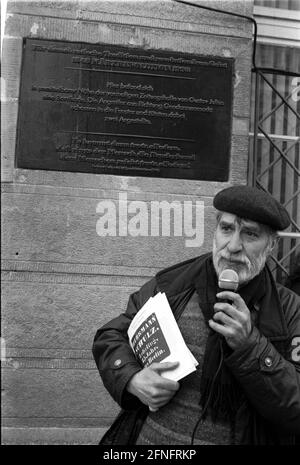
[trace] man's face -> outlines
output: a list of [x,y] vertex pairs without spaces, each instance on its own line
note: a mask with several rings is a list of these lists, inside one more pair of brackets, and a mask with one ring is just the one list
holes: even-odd
[[254,278],[263,268],[270,249],[270,236],[263,226],[256,222],[250,220],[237,218],[237,216],[229,213],[222,213],[214,235],[213,250],[213,263],[218,276],[225,269],[231,268],[238,273],[240,285]]

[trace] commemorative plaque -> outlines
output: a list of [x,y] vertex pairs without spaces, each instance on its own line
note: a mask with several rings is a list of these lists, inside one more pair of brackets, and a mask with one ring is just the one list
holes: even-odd
[[223,181],[228,180],[232,113],[233,59],[228,58],[179,53],[171,51],[149,50],[103,44],[91,44],[33,39],[24,39],[16,159],[16,166],[20,168],[97,173],[121,175]]

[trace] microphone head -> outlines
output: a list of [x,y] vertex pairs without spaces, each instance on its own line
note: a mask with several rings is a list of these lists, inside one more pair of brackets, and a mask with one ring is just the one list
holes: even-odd
[[218,285],[220,289],[224,289],[233,291],[234,293],[237,289],[239,284],[239,279],[238,275],[234,270],[230,269],[225,269],[220,273],[219,278]]

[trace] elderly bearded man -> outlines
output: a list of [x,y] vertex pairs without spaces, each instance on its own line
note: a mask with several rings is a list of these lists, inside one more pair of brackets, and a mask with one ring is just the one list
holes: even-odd
[[[105,386],[123,410],[103,439],[101,444],[120,444],[128,443],[152,445],[211,444],[294,444],[300,434],[300,366],[299,359],[300,313],[300,300],[297,295],[275,282],[266,264],[266,260],[276,241],[276,231],[284,229],[291,223],[288,213],[273,197],[257,189],[244,186],[234,186],[218,193],[213,200],[217,211],[217,225],[214,237],[213,252],[173,266],[160,272],[137,292],[131,295],[126,312],[99,329],[94,339],[93,354]],[[186,343],[199,363],[197,370],[178,382],[167,379],[162,375],[175,367],[177,363],[154,363],[145,369],[140,366],[128,344],[127,329],[133,317],[148,299],[159,291],[165,293]],[[221,291],[218,287],[218,276],[226,268],[233,269],[238,274],[239,284],[237,292]]]

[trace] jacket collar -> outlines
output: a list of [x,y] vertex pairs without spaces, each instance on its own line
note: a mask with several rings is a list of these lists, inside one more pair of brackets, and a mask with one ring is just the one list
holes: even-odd
[[[166,293],[169,303],[173,311],[175,318],[178,319],[196,288],[195,284],[201,268],[205,263],[206,260],[211,258],[211,252],[172,266],[161,271],[155,276],[160,290]],[[272,275],[267,265],[265,266],[266,290],[265,294],[258,304],[258,325],[259,329],[263,335],[271,340],[278,341],[282,341],[288,339],[288,330],[282,306],[279,297],[276,284]]]
[[285,318],[283,308],[279,296],[276,284],[268,265],[265,266],[267,283],[266,288],[266,293],[258,304],[258,326],[263,335],[273,341],[283,341],[287,339],[289,335],[288,330],[287,323]]

